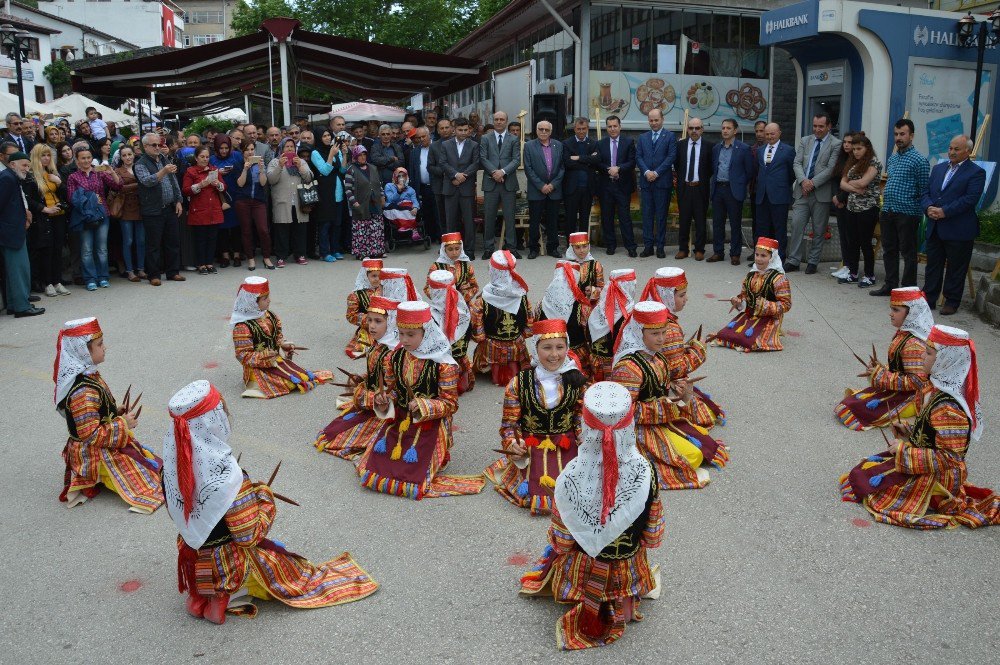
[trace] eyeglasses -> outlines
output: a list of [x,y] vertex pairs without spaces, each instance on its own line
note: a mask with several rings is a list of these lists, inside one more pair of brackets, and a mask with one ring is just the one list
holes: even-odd
[[546,128],[537,128],[537,132],[550,132],[553,130]]
[[688,131],[703,131],[703,127],[699,126],[688,126]]

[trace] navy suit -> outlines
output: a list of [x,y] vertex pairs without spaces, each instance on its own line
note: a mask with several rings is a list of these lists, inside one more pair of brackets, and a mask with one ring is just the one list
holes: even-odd
[[752,149],[745,143],[735,139],[732,144],[727,181],[718,181],[720,155],[723,148],[723,143],[715,144],[712,149],[711,199],[713,210],[713,253],[720,256],[724,254],[726,220],[728,216],[730,235],[730,257],[740,257],[742,244],[742,209],[754,169]]
[[934,220],[928,216],[926,244],[927,264],[923,289],[930,304],[934,307],[943,287],[943,291],[946,304],[956,308],[960,305],[965,277],[970,263],[974,242],[979,233],[979,220],[975,209],[986,185],[984,169],[967,159],[959,165],[945,187],[944,180],[952,165],[947,161],[939,162],[931,171],[928,183],[928,190],[922,197],[921,205],[925,213],[929,207],[943,208],[944,219]]
[[[616,155],[616,163],[612,165],[611,144],[611,136],[606,136],[597,142],[598,160],[598,174],[597,187],[601,207],[602,231],[605,247],[613,252],[617,247],[615,228],[615,213],[617,212],[623,243],[627,250],[635,250],[636,246],[630,210],[631,195],[635,190],[635,142],[630,138],[621,133],[618,139],[618,149]],[[619,170],[617,179],[612,179],[608,174],[608,169],[616,165]]]
[[[579,141],[575,135],[563,141],[563,159],[565,172],[563,188],[567,234],[577,231],[588,231],[591,209],[596,187],[596,168],[599,162],[595,140],[589,136],[583,141]],[[577,159],[571,159],[574,155]]]
[[[654,146],[652,131],[642,133],[637,142],[636,155],[642,214],[644,250],[651,250],[655,244],[657,249],[662,250],[665,244],[666,230],[666,220],[672,189],[672,171],[676,156],[676,140],[672,132],[661,128],[658,138]],[[650,183],[646,177],[646,171],[652,171],[658,174],[658,178]]]
[[[430,166],[433,162],[429,153],[433,146],[425,148],[416,144],[410,151],[409,161],[407,165],[410,182],[418,196],[420,206],[418,214],[423,222],[425,232],[433,239],[437,240],[441,235],[440,227],[439,212],[437,208],[437,202],[432,183],[434,176],[430,171]],[[428,177],[425,181],[421,176],[421,154],[426,151],[428,155],[426,160],[428,167]]]
[[792,201],[792,184],[794,180],[794,172],[793,168],[796,152],[790,145],[779,141],[773,152],[771,162],[766,163],[769,147],[767,143],[757,151],[755,166],[756,178],[756,192],[757,226],[754,242],[760,236],[769,237],[778,241],[780,258],[785,259],[787,240],[787,221],[789,207]]
[[20,178],[9,168],[0,172],[0,250],[3,256],[6,275],[6,303],[9,311],[22,312],[31,308],[28,298],[30,294],[30,267],[26,243],[26,233],[27,213]]

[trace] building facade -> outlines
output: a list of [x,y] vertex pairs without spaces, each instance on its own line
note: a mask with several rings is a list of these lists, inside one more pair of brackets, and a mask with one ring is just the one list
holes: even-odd
[[168,0],[38,0],[39,8],[46,13],[100,30],[116,40],[128,42],[141,48],[164,46],[180,48],[184,46],[184,26],[183,11],[176,5]]
[[184,46],[197,46],[227,39],[235,36],[231,27],[232,16],[237,4],[236,0],[179,0],[175,3],[184,11]]
[[[0,12],[0,24],[8,24],[30,35],[27,39],[29,50],[26,63],[22,62],[22,80],[25,102],[45,102],[53,99],[52,87],[44,75],[44,69],[52,60],[52,42],[59,37],[59,30],[47,27],[20,16]],[[15,61],[5,48],[0,54],[0,90],[16,97],[19,92]],[[4,109],[4,113],[19,110],[15,108]]]

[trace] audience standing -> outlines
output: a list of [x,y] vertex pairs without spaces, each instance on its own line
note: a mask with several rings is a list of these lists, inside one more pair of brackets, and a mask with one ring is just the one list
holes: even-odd
[[596,140],[589,136],[589,120],[585,117],[576,117],[573,126],[574,136],[563,140],[563,147],[565,175],[563,185],[567,243],[570,232],[589,231],[591,209],[596,189],[596,176],[599,160]]
[[679,246],[675,258],[679,260],[689,257],[689,245],[693,225],[694,238],[693,247],[696,261],[704,260],[706,237],[706,221],[708,209],[710,182],[712,175],[712,156],[713,144],[703,139],[703,125],[700,118],[690,117],[687,126],[688,138],[678,143],[676,150],[676,159],[674,168],[678,182]]
[[484,198],[483,214],[484,222],[484,239],[482,259],[487,261],[495,250],[497,210],[502,209],[504,224],[504,235],[501,248],[509,250],[516,259],[522,258],[516,249],[516,233],[515,222],[516,200],[518,189],[517,170],[521,162],[521,157],[519,140],[508,131],[508,115],[502,111],[496,111],[493,115],[493,128],[484,134],[480,142],[480,164],[483,170],[481,187]]
[[552,125],[549,121],[543,120],[536,123],[536,138],[526,143],[524,149],[524,169],[527,182],[527,195],[529,207],[529,259],[536,259],[540,253],[540,224],[544,223],[546,236],[546,253],[554,258],[562,258],[558,251],[559,241],[557,221],[559,202],[563,197],[562,189],[565,172],[563,161],[564,145],[558,141],[552,140]]
[[711,148],[712,172],[710,194],[713,211],[713,255],[706,261],[710,263],[724,260],[727,219],[730,237],[729,254],[731,265],[740,265],[742,250],[742,213],[753,173],[753,153],[751,147],[735,138],[738,130],[738,123],[732,119],[724,119],[721,125],[722,141]]
[[649,257],[656,253],[657,258],[665,258],[666,219],[671,197],[673,164],[676,158],[676,139],[671,131],[663,129],[663,113],[658,109],[652,109],[647,116],[650,130],[642,134],[637,141],[636,157],[639,173],[644,248],[640,256]]
[[464,249],[470,258],[475,257],[475,228],[473,214],[476,191],[476,174],[479,169],[480,159],[480,150],[478,142],[469,137],[473,129],[467,119],[461,117],[454,120],[455,136],[444,141],[441,152],[443,159],[441,165],[443,177],[442,190],[445,200],[448,232],[461,232],[463,236]]
[[614,255],[617,248],[615,225],[615,217],[617,216],[623,243],[630,258],[638,257],[630,208],[631,195],[635,190],[635,145],[632,139],[621,134],[621,122],[619,116],[611,115],[604,121],[607,135],[598,142],[599,165],[598,192],[601,210],[603,236],[607,255]]
[[758,152],[755,164],[757,189],[755,201],[757,208],[757,225],[754,242],[761,236],[772,238],[778,241],[780,258],[784,259],[787,243],[787,223],[788,211],[792,198],[791,187],[794,177],[793,166],[796,152],[788,145],[780,141],[781,131],[779,124],[771,122],[765,126],[764,135],[766,143]]
[[807,223],[812,222],[812,240],[807,261],[806,274],[814,274],[820,261],[828,225],[831,194],[833,187],[831,176],[840,148],[840,141],[831,134],[832,123],[828,113],[821,112],[814,115],[812,122],[813,133],[800,140],[793,167],[794,175],[791,239],[787,259],[783,264],[787,273],[797,271],[801,263]]

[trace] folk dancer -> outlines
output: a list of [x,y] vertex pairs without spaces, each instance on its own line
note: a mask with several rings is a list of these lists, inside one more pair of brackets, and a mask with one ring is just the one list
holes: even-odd
[[345,352],[348,357],[355,359],[364,356],[372,342],[364,324],[364,316],[367,311],[368,303],[371,297],[380,293],[380,272],[383,266],[382,259],[364,258],[355,281],[355,289],[348,295],[347,302],[346,319],[352,325],[356,326],[355,334],[345,348]]
[[468,352],[468,346],[471,339],[471,313],[468,305],[456,288],[454,274],[446,270],[435,270],[430,273],[427,280],[432,315],[434,320],[451,343],[451,354],[459,367],[458,392],[459,396],[475,388],[475,374]]
[[555,272],[535,313],[535,321],[562,319],[566,323],[571,353],[576,357],[585,376],[589,376],[592,370],[590,352],[590,333],[588,323],[592,308],[592,304],[586,293],[579,285],[580,264],[567,260],[558,260],[556,264]]
[[[478,293],[479,289],[474,270],[470,257],[465,254],[461,233],[455,232],[442,234],[439,255],[428,271],[428,279],[432,271],[439,270],[446,270],[453,273],[458,291],[463,297],[466,303],[470,304]],[[424,290],[425,295],[430,298],[430,285],[425,285]]]
[[634,269],[619,269],[610,271],[610,280],[602,292],[596,305],[592,310],[588,322],[591,341],[591,376],[594,381],[609,380],[613,369],[614,346],[627,314],[631,312],[634,302],[636,283],[636,274]]
[[600,262],[595,259],[591,252],[591,245],[588,232],[574,232],[569,234],[569,246],[566,251],[565,258],[580,265],[579,286],[592,303],[596,302],[605,284],[604,269]]
[[471,305],[473,338],[477,343],[473,361],[476,371],[484,373],[489,372],[494,385],[506,386],[516,373],[530,366],[530,360],[523,340],[530,336],[533,310],[527,297],[528,285],[516,271],[516,261],[509,250],[500,250],[493,253],[490,260],[490,281]]
[[755,351],[779,351],[783,348],[779,337],[784,314],[791,309],[791,291],[790,284],[784,272],[778,250],[778,241],[760,236],[755,244],[754,266],[745,278],[740,294],[730,299],[731,307],[741,311],[728,325],[711,337],[715,344],[748,352]]

